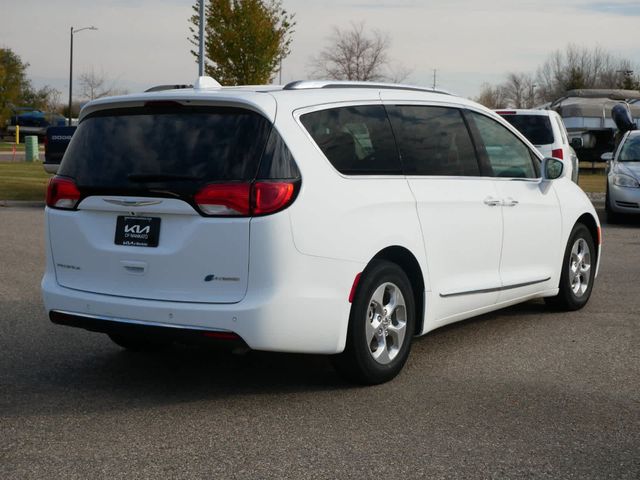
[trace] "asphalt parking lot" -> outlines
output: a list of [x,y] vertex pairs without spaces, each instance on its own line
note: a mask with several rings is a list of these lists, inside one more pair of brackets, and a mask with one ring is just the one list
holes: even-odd
[[0,479],[59,478],[70,479],[101,478],[557,478],[640,479],[640,223],[604,227],[604,258],[592,299],[583,311],[572,313],[552,313],[539,300],[441,329],[417,340],[405,370],[393,383],[363,389],[342,382],[324,357],[257,353],[239,356],[184,347],[153,355],[127,353],[110,342],[106,336],[49,324],[40,302],[39,284],[44,265],[42,208],[0,207]]

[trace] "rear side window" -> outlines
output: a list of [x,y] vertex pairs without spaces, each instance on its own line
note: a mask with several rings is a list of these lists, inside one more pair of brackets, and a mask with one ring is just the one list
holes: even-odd
[[537,172],[534,166],[532,154],[527,146],[504,126],[489,117],[473,112],[469,112],[470,117],[474,122],[482,144],[482,150],[491,168],[493,176],[515,178],[537,178]]
[[385,108],[381,105],[368,105],[333,108],[305,114],[300,117],[301,122],[330,162],[339,172],[349,175],[376,175],[403,174],[397,150]]
[[397,138],[402,161],[407,175],[414,175],[479,176],[480,172],[475,150],[461,113],[458,109],[427,106],[397,106],[389,109],[392,125]]
[[[105,110],[86,117],[78,126],[62,162],[59,174],[74,178],[79,187],[86,189],[130,192],[167,191],[185,193],[195,192],[202,184],[221,181],[246,181],[255,179],[273,124],[259,114],[245,109],[221,107],[173,107],[147,107]],[[272,143],[275,151],[278,142],[274,139]]]
[[502,117],[511,124],[527,138],[533,145],[545,145],[554,143],[554,138],[552,128],[549,117],[545,115],[507,114]]

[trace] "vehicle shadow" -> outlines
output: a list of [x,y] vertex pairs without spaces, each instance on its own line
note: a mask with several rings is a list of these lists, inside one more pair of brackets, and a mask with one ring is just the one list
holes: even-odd
[[[15,346],[14,351],[22,358],[22,362],[13,367],[6,363],[2,369],[3,394],[0,398],[0,409],[4,416],[55,415],[67,412],[99,412],[132,408],[148,408],[205,401],[214,403],[258,395],[268,397],[314,392],[345,391],[364,388],[344,381],[334,370],[329,356],[273,353],[253,351],[243,355],[200,347],[177,345],[160,352],[148,353],[126,351],[111,343],[105,335],[50,327],[53,339],[50,345],[40,343]],[[529,302],[511,308],[442,327],[416,340],[410,362],[425,375],[436,375],[439,362],[447,362],[447,355],[453,354],[467,342],[485,341],[498,334],[503,334],[536,321],[547,308],[542,302]],[[397,388],[390,383],[377,388]],[[393,383],[403,381],[402,376]]]
[[[121,408],[126,405],[141,408],[252,395],[286,394],[294,392],[353,388],[334,372],[328,357],[323,356],[282,354],[263,352],[250,352],[244,355],[235,355],[229,352],[189,346],[177,345],[160,352],[147,353],[126,351],[114,345],[100,344],[92,353],[85,350],[62,353],[50,361],[41,361],[31,365],[29,370],[6,380],[5,398],[12,395],[11,389],[18,398],[0,408],[5,414],[12,415],[59,413],[63,411],[101,411]],[[102,340],[92,341],[94,346]]]

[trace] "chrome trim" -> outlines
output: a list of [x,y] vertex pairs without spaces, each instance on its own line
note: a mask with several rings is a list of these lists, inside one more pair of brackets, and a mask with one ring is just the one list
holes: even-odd
[[186,325],[171,324],[149,321],[128,319],[106,316],[58,310],[52,310],[51,312],[78,317],[83,317],[89,319],[102,320],[126,324],[130,324],[154,327],[162,327],[178,329],[220,332],[232,332],[229,330],[217,329],[200,326]]
[[138,207],[156,205],[162,203],[162,200],[152,200],[144,201],[126,200],[106,199],[102,198],[104,202],[116,205],[130,207]]
[[448,91],[436,88],[401,84],[392,83],[360,81],[339,81],[333,80],[329,81],[317,80],[299,80],[290,82],[283,87],[283,90],[331,89],[338,88],[361,88],[382,89],[399,90],[414,91],[452,95]]
[[445,294],[440,293],[439,296],[443,298],[473,294],[488,293],[506,290],[518,288],[546,282],[552,278],[550,277],[545,278],[545,279],[504,286],[485,289],[474,290],[470,291],[449,293]]

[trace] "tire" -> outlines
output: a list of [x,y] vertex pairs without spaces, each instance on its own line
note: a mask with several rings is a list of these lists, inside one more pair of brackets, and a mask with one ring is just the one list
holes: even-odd
[[111,333],[113,334],[108,334],[109,338],[116,344],[124,349],[136,352],[157,352],[165,349],[169,347],[171,343],[165,340],[150,340],[140,337],[126,335],[118,333]]
[[579,223],[574,226],[564,253],[558,296],[545,298],[546,303],[561,310],[570,311],[578,310],[585,306],[589,299],[592,291],[596,265],[597,253],[592,236],[585,225]]
[[[334,364],[338,372],[349,380],[362,384],[369,385],[384,383],[394,378],[402,369],[410,352],[412,337],[415,330],[415,307],[414,294],[409,280],[405,272],[397,265],[391,262],[380,260],[373,260],[365,270],[356,291],[351,309],[345,351],[334,358]],[[396,307],[390,307],[394,302]]]

